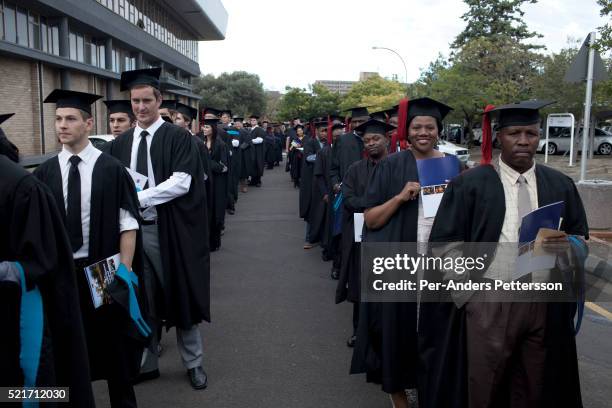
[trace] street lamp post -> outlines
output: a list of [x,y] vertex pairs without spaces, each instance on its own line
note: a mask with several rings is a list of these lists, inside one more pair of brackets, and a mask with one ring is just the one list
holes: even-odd
[[406,86],[408,89],[407,69],[407,67],[404,60],[400,54],[396,51],[392,49],[384,47],[373,46],[372,49],[375,50],[386,50],[391,52],[395,54],[401,61],[403,65],[405,73],[405,80]]

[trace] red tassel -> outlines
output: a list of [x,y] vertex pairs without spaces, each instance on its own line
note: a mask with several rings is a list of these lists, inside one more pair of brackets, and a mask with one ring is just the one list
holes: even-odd
[[327,118],[327,135],[328,143],[330,146],[333,142],[332,131],[332,121],[330,115],[328,115]]
[[396,149],[397,144],[399,141],[399,147],[400,151],[406,150],[409,146],[407,139],[407,126],[409,98],[402,98],[399,103],[398,115],[397,139],[391,148]]
[[349,117],[348,114],[345,118],[346,129],[346,133],[350,133],[352,131],[351,126],[351,117]]
[[489,116],[487,113],[495,108],[495,105],[487,105],[484,111],[482,121],[482,130],[481,151],[482,155],[480,163],[482,165],[490,164],[492,157],[492,134],[491,121]]

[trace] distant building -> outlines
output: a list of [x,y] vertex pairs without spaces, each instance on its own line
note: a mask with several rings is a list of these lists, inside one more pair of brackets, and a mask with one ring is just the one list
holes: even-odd
[[332,92],[336,92],[343,96],[347,94],[351,89],[353,85],[360,81],[364,81],[372,77],[380,75],[376,72],[360,72],[359,81],[328,80],[316,80],[314,84],[317,85],[323,85]]
[[[195,106],[200,97],[192,92],[192,79],[200,75],[198,59],[198,41],[221,40],[225,37],[228,15],[220,0],[0,0],[0,113],[16,112],[15,116],[3,124],[3,128],[24,156],[56,152],[60,147],[55,136],[54,122],[55,114],[53,106],[42,102],[52,89],[59,88],[100,94],[106,99],[127,99],[128,93],[119,91],[120,72],[127,70],[154,67],[162,67],[161,84],[163,97]],[[95,118],[93,133],[107,133],[107,111],[101,99],[93,107],[92,112]]]

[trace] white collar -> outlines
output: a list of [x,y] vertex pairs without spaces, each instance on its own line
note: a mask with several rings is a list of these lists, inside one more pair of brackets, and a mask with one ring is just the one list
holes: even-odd
[[134,136],[135,135],[139,136],[143,130],[146,130],[150,135],[154,135],[157,130],[165,123],[166,123],[164,119],[163,119],[160,115],[157,120],[147,128],[146,129],[141,127],[139,123],[138,122],[135,128],[134,132]]
[[[96,152],[99,152],[92,144],[90,141],[87,145],[80,153],[76,154],[81,158],[81,160],[84,164],[88,164],[90,160],[97,158]],[[60,160],[60,164],[65,165],[74,154],[69,151],[64,145],[61,152],[58,155],[58,160]]]

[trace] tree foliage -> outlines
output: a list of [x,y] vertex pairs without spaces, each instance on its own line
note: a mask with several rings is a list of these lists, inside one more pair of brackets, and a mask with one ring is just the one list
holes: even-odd
[[406,87],[398,82],[385,79],[377,75],[375,75],[363,81],[357,82],[351,89],[340,104],[340,108],[344,110],[359,106],[367,106],[369,111],[374,111],[386,109],[398,103],[399,100],[406,95]]
[[523,19],[524,13],[520,7],[525,3],[536,3],[538,0],[464,0],[470,9],[461,17],[467,24],[463,31],[458,35],[452,45],[453,48],[460,49],[472,41],[477,39],[486,38],[490,41],[495,42],[498,38],[504,40],[510,39],[528,49],[535,49],[543,47],[531,44],[524,44],[523,41],[534,38],[543,37],[539,34],[529,30]]
[[[609,22],[603,26],[598,28],[600,32],[599,39],[597,44],[600,51],[606,51],[612,49],[612,24]],[[600,15],[603,17],[607,17],[612,20],[612,0],[598,0],[598,3],[601,7]]]
[[242,71],[237,71],[230,73],[223,73],[217,77],[209,74],[195,79],[193,87],[193,92],[201,96],[200,105],[218,108],[228,108],[232,110],[234,114],[240,114],[245,115],[252,114],[256,114],[260,115],[264,113],[266,108],[266,98],[262,84],[258,75]]

